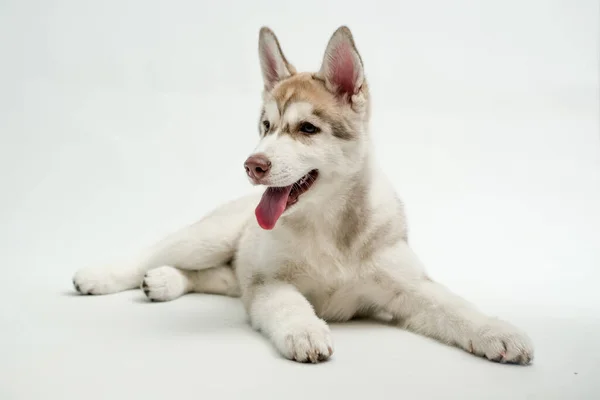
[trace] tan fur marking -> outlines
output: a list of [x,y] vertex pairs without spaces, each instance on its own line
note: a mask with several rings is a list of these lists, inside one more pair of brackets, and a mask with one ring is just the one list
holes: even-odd
[[262,108],[261,112],[258,125],[259,135],[260,136],[266,136],[267,133],[264,128],[263,123],[266,113],[266,112],[263,107],[263,110]]
[[375,273],[374,273],[371,279],[372,279],[375,284],[380,285],[386,277],[382,274],[378,272],[377,272]]
[[401,240],[403,236],[401,230],[397,229],[397,225],[390,221],[388,221],[383,224],[375,228],[367,237],[365,241],[358,250],[359,257],[364,260],[370,259],[376,251],[394,244]]
[[[358,253],[362,260],[367,260],[378,250],[393,245],[402,240],[406,241],[407,237],[406,232],[406,228],[402,222],[398,220],[390,220],[373,228],[368,234],[366,239],[358,250]],[[403,203],[398,200],[397,202],[398,212],[401,213],[404,211]]]
[[274,277],[277,280],[285,282],[292,282],[297,279],[297,277],[303,273],[304,268],[301,264],[294,262],[287,262],[285,266],[278,270]]
[[[323,81],[315,78],[312,73],[298,73],[280,82],[275,86],[271,93],[277,104],[280,115],[284,114],[290,104],[297,102],[308,102],[314,107],[316,116],[331,127],[332,133],[334,136],[344,140],[350,140],[354,138],[353,131],[349,123],[340,112],[340,102],[335,96],[327,90]],[[299,132],[293,127],[286,127],[283,132],[292,134],[297,133],[294,138],[302,140],[310,140],[308,136]]]
[[330,125],[332,132],[333,136],[337,137],[344,140],[350,140],[354,138],[352,131],[345,119],[340,117],[336,118],[332,116],[325,111],[318,108],[314,110],[314,114],[318,117]]
[[337,243],[338,248],[345,250],[351,248],[358,236],[366,229],[367,223],[367,188],[360,184],[363,181],[360,179],[356,179],[356,185],[349,191],[350,197],[346,199],[345,208],[342,212],[340,219],[340,224],[338,228]]
[[252,275],[252,277],[251,282],[252,286],[259,286],[264,285],[265,281],[265,276],[261,273],[256,273]]

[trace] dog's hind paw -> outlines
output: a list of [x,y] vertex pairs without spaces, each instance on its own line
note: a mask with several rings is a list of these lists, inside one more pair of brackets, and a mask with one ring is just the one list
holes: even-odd
[[190,287],[187,276],[181,271],[176,268],[169,266],[164,266],[147,271],[141,284],[141,288],[149,299],[153,301],[168,301],[176,299],[189,291]]

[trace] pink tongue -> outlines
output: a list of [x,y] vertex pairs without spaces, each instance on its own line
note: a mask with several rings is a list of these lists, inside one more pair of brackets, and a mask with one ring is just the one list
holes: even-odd
[[269,230],[273,229],[278,219],[285,210],[289,194],[292,188],[291,184],[290,186],[281,188],[281,187],[276,188],[270,187],[265,191],[255,211],[258,224],[264,229]]

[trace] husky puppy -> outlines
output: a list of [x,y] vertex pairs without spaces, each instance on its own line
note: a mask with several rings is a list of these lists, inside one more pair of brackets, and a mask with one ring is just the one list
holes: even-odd
[[320,362],[332,357],[334,346],[327,321],[347,321],[353,318],[387,315],[404,328],[497,362],[528,364],[533,360],[533,346],[527,335],[512,324],[486,315],[430,277],[408,243],[406,222],[402,202],[376,163],[369,134],[370,96],[363,63],[350,30],[343,25],[333,33],[326,47],[320,69],[316,72],[298,72],[286,58],[274,33],[267,27],[260,28],[258,48],[264,86],[262,107],[258,127],[258,145],[243,164],[250,183],[264,187],[264,192],[243,197],[221,206],[197,222],[165,238],[132,261],[101,267],[84,268],[76,272],[73,283],[81,294],[102,295],[141,287],[150,300],[167,302],[190,292],[218,294],[241,298],[251,325],[269,339],[283,357],[300,362]]

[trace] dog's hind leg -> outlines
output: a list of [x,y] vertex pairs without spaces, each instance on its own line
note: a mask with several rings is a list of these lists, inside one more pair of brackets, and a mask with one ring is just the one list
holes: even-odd
[[[197,222],[170,235],[143,253],[141,257],[131,262],[105,266],[84,268],[77,271],[73,278],[73,283],[77,291],[83,294],[101,295],[119,292],[140,287],[146,273],[155,268],[166,266],[174,267],[184,271],[208,270],[213,268],[217,271],[223,271],[234,256],[239,238],[245,226],[253,216],[253,210],[258,201],[257,195],[249,195],[228,203],[218,208]],[[204,274],[187,274],[190,281],[198,282],[202,276],[213,278],[215,271]],[[200,283],[194,283],[189,290],[198,291],[194,288],[205,290]],[[215,272],[223,274],[227,272]]]
[[147,272],[144,277],[141,285],[142,289],[148,298],[153,301],[169,301],[191,292],[223,295],[233,297],[240,297],[241,293],[238,281],[233,269],[228,264],[203,270],[184,270],[168,266],[164,266],[153,269]]

